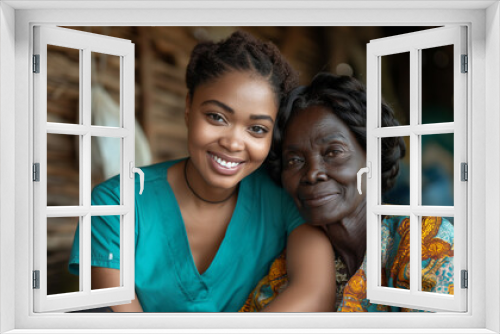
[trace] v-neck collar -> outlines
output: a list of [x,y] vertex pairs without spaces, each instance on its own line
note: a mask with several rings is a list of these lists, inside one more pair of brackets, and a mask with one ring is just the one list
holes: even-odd
[[[192,300],[202,300],[207,298],[210,286],[218,280],[231,265],[227,260],[229,256],[238,259],[241,255],[242,248],[239,242],[248,227],[247,223],[253,208],[255,199],[251,194],[247,178],[241,180],[239,188],[237,202],[229,223],[224,237],[209,267],[200,275],[194,261],[188,239],[186,229],[179,205],[167,178],[169,168],[174,164],[166,165],[165,177],[157,181],[165,183],[159,187],[155,187],[158,191],[157,195],[159,199],[158,204],[162,213],[162,223],[170,225],[166,241],[172,254],[176,254],[177,258],[174,262],[174,268],[180,289]],[[161,205],[166,202],[170,205]]]

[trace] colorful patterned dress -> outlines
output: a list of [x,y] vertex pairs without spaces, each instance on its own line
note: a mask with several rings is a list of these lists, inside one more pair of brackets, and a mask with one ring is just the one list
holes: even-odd
[[[438,217],[423,217],[422,228],[422,287],[424,291],[448,294],[454,294],[453,260],[454,242],[454,231],[453,226],[448,220]],[[409,289],[410,257],[410,221],[408,217],[387,216],[382,221],[382,285],[395,288]],[[348,278],[346,268],[340,257],[335,258],[337,287],[336,310],[340,312],[407,312],[415,310],[370,303],[366,296],[366,254],[360,267],[352,277]],[[280,293],[287,286],[286,263],[286,255],[284,251],[273,263],[267,276],[263,278],[252,292],[240,312],[247,312],[260,311]]]

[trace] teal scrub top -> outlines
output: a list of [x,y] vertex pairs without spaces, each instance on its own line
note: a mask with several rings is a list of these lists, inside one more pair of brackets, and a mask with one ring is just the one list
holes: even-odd
[[[222,242],[211,264],[203,274],[199,274],[192,257],[185,227],[176,198],[167,180],[167,169],[179,161],[169,161],[142,168],[145,175],[143,195],[138,194],[139,184],[136,178],[135,211],[135,290],[144,312],[236,312],[243,306],[249,294],[256,286],[260,279],[266,275],[272,262],[285,247],[287,237],[293,230],[304,222],[289,195],[272,181],[263,167],[241,181],[236,206]],[[120,260],[119,237],[119,216],[96,216],[92,218],[91,266],[119,269]],[[116,176],[95,187],[92,193],[92,205],[119,205],[119,177]],[[79,274],[79,237],[77,228],[69,262],[69,271],[75,275]]]

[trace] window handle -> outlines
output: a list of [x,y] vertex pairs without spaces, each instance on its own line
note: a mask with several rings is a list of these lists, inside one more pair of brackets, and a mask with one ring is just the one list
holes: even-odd
[[360,195],[362,194],[361,186],[362,184],[361,178],[362,174],[367,173],[367,177],[370,178],[371,178],[371,162],[367,162],[367,165],[369,166],[360,169],[357,173],[357,188]]
[[133,162],[130,162],[129,164],[130,178],[133,179],[134,179],[135,175],[133,174],[135,173],[139,174],[140,180],[140,190],[139,194],[142,195],[144,188],[144,172],[139,168],[133,166]]

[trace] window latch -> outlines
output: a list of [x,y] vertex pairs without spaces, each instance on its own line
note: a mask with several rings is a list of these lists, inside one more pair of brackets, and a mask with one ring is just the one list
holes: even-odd
[[139,174],[140,180],[140,190],[139,194],[142,195],[144,188],[144,172],[139,168],[134,167],[132,160],[130,163],[129,161],[129,170],[130,174],[129,175],[131,179],[134,179],[135,177],[135,173]]
[[367,165],[369,166],[360,169],[357,173],[357,188],[360,195],[362,194],[361,186],[362,184],[361,178],[362,174],[367,173],[367,177],[370,178],[371,178],[371,162],[367,162]]

